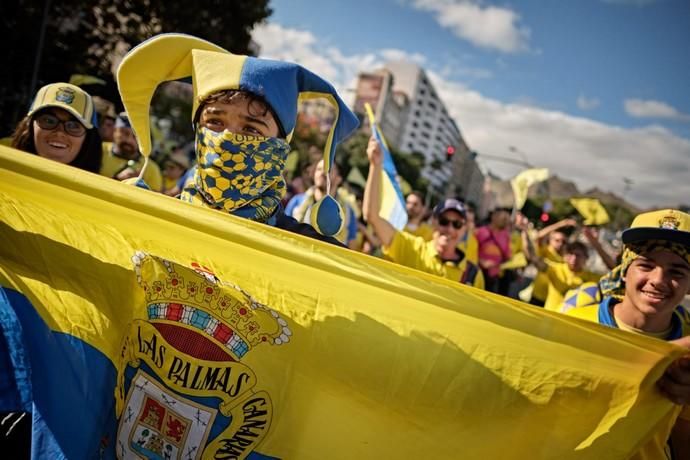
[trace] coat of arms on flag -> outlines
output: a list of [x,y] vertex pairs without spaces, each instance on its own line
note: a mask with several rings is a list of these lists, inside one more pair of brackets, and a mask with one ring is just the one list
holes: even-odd
[[209,269],[196,264],[187,267],[138,252],[133,258],[138,283],[143,290],[144,305],[135,309],[135,318],[123,343],[116,395],[116,408],[120,421],[117,438],[116,452],[119,458],[172,459],[198,459],[205,455],[228,455],[234,458],[245,458],[251,454],[268,432],[272,417],[272,404],[268,392],[256,389],[258,379],[253,370],[240,360],[257,346],[288,344],[292,332],[285,321],[277,312],[258,302],[237,286],[220,281]]

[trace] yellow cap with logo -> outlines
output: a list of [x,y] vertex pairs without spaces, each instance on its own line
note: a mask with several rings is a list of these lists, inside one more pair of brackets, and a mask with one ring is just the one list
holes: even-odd
[[678,210],[670,209],[643,213],[635,217],[629,229],[625,230],[622,235],[623,244],[626,244],[649,240],[665,240],[675,242],[690,247],[690,214]]
[[42,87],[37,93],[31,106],[27,116],[31,116],[39,110],[50,107],[57,107],[65,110],[76,118],[88,129],[92,129],[94,125],[93,121],[94,117],[94,105],[91,96],[79,87],[68,83],[53,83]]

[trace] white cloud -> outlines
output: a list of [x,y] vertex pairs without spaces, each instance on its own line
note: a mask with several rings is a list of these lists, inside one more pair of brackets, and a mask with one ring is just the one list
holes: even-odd
[[580,94],[577,99],[577,106],[582,110],[591,110],[597,108],[600,104],[599,99],[595,98],[589,98],[582,94]]
[[624,102],[624,107],[627,114],[636,118],[657,118],[674,120],[679,121],[690,121],[690,115],[682,113],[673,107],[663,102],[654,100],[626,99]]
[[[549,168],[552,173],[575,182],[582,191],[595,186],[622,195],[624,186],[622,177],[632,178],[634,185],[624,198],[641,207],[662,206],[674,206],[687,201],[690,194],[690,181],[686,180],[690,172],[690,140],[678,137],[659,125],[630,129],[609,125],[558,111],[516,103],[505,103],[486,97],[462,84],[452,81],[448,77],[429,71],[429,75],[448,109],[457,122],[468,145],[479,153],[479,163],[506,179],[519,172],[520,167],[484,160],[481,154],[517,157],[508,148],[514,146],[526,154],[530,162],[536,166]],[[279,57],[301,63],[331,81],[341,93],[346,88],[353,88],[358,71],[371,71],[387,61],[381,51],[364,54],[345,55],[336,48],[319,49],[315,37],[308,33],[271,25],[255,29],[253,38],[261,45],[263,57]]]
[[556,111],[516,104],[506,104],[487,98],[476,92],[431,73],[433,81],[451,113],[455,118],[468,145],[479,153],[479,162],[505,178],[519,173],[520,167],[482,160],[481,153],[514,157],[507,147],[515,146],[527,155],[530,162],[536,166],[549,168],[552,173],[576,182],[582,192],[594,186],[623,195],[623,176],[632,179],[634,184],[626,198],[641,207],[660,205],[675,206],[686,201],[690,193],[690,184],[686,179],[690,171],[690,140],[679,137],[659,126],[631,129],[614,126]]
[[415,53],[411,54],[399,49],[382,49],[379,53],[385,60],[389,61],[393,61],[406,60],[414,62],[420,65],[424,65],[426,62],[426,57],[420,53]]
[[475,0],[466,0],[458,2],[451,0],[413,0],[413,6],[418,9],[432,12],[440,25],[450,30],[457,36],[483,48],[494,49],[506,53],[514,53],[529,50],[528,42],[530,37],[530,29],[520,25],[520,15],[507,7],[486,6]]

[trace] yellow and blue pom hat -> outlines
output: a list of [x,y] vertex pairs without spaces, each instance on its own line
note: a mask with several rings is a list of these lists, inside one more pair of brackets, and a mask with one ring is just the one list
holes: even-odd
[[52,107],[60,108],[65,110],[76,118],[88,129],[92,129],[95,124],[95,118],[96,114],[93,100],[89,94],[77,86],[67,83],[53,83],[44,86],[38,90],[27,115],[31,116],[41,109]]
[[602,298],[602,296],[598,284],[595,282],[586,282],[580,286],[566,292],[560,311],[564,313],[574,308],[579,308],[599,304]]
[[[327,138],[324,150],[324,167],[329,173],[334,160],[336,145],[358,127],[358,119],[340,98],[332,85],[317,75],[297,64],[233,54],[214,44],[190,35],[178,34],[162,34],[151,38],[131,50],[124,58],[117,71],[117,81],[121,97],[137,137],[142,154],[148,157],[151,150],[149,110],[151,99],[158,85],[163,82],[187,79],[191,77],[194,95],[192,117],[193,122],[199,106],[208,96],[223,90],[242,90],[261,96],[271,107],[289,142],[296,124],[299,100],[324,98],[335,108],[335,119]],[[326,200],[319,203],[320,209],[312,211],[314,227],[326,235],[342,225],[342,212],[334,199],[328,195]],[[339,213],[341,222],[330,222],[324,218],[319,225],[319,216],[330,215],[334,210]]]

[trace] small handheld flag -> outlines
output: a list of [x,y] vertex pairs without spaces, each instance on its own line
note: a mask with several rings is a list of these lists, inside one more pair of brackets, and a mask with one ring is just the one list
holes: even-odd
[[381,199],[380,216],[385,219],[398,230],[402,231],[407,223],[407,215],[404,196],[396,178],[397,171],[384,137],[380,131],[376,123],[374,114],[370,105],[366,102],[365,107],[370,123],[372,133],[380,144],[383,155],[383,162]]

